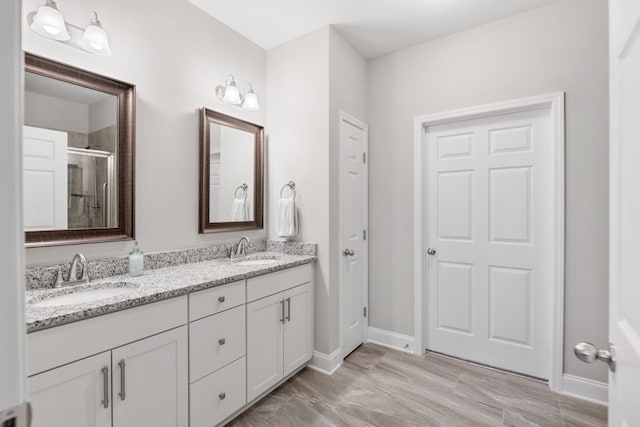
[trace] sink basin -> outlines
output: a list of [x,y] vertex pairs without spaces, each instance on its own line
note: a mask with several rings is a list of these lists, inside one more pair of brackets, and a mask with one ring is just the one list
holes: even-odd
[[238,265],[247,266],[261,266],[274,264],[280,262],[276,259],[252,259],[254,260],[249,260],[238,262]]
[[138,288],[138,285],[131,284],[126,282],[113,283],[103,284],[98,288],[93,287],[62,295],[55,296],[31,303],[32,307],[50,307],[71,305],[95,302],[98,301],[126,294]]

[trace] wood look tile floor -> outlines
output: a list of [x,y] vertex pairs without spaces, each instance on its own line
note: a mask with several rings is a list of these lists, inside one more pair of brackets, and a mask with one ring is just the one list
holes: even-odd
[[590,427],[607,426],[607,407],[551,392],[544,383],[463,362],[434,354],[415,356],[367,343],[346,358],[343,365],[331,377],[307,368],[292,378],[228,425],[233,427],[380,426],[494,426]]

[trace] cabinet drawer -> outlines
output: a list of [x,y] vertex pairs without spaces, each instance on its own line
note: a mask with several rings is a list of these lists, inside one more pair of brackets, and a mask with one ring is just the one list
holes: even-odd
[[240,305],[244,304],[246,299],[245,285],[245,281],[243,280],[225,285],[193,293],[189,295],[189,321],[193,321]]
[[238,410],[246,404],[246,359],[243,357],[220,370],[202,379],[191,385],[190,416],[190,427],[211,427],[218,424]]
[[246,354],[245,305],[232,309],[194,322],[189,325],[190,341],[190,382],[193,382],[219,369]]
[[312,279],[312,264],[306,264],[297,267],[253,278],[247,279],[247,302],[249,302],[274,294],[311,281]]

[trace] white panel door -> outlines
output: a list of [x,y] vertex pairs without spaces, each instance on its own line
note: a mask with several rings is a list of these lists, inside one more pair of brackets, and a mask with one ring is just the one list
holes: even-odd
[[284,349],[283,353],[284,367],[284,376],[288,375],[311,359],[313,350],[313,289],[310,282],[284,292],[285,310],[284,337]]
[[251,401],[266,391],[283,378],[283,327],[285,320],[285,306],[282,292],[247,304],[247,401]]
[[29,399],[31,403],[33,412],[32,427],[111,427],[111,352],[106,352],[30,377],[28,381],[30,394]]
[[428,128],[428,246],[436,252],[428,257],[428,292],[427,349],[542,378],[548,378],[550,365],[553,276],[553,139],[548,109],[540,109],[433,126]]
[[611,141],[611,204],[610,283],[610,340],[616,346],[617,370],[609,375],[609,425],[613,427],[630,427],[640,425],[640,406],[638,402],[638,388],[640,381],[640,248],[640,191],[640,38],[640,3],[636,0],[611,0],[610,5],[610,17]]
[[68,229],[67,188],[67,133],[58,131],[28,126],[23,126],[23,189],[24,213],[24,227],[26,231]]
[[119,427],[138,427],[143,426],[166,427],[188,427],[188,356],[187,327],[184,326],[116,349],[112,351],[113,369],[113,425]]
[[341,306],[342,354],[344,358],[366,340],[366,333],[365,308],[367,304],[366,297],[366,259],[367,255],[365,238],[366,220],[366,195],[365,160],[367,129],[365,125],[347,117],[342,117],[340,124],[340,195],[341,199],[340,210],[340,240],[341,244],[340,253],[342,259],[340,285]]

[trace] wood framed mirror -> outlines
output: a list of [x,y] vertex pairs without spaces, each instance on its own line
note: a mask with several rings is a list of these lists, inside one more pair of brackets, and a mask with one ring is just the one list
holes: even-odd
[[200,111],[200,186],[199,209],[199,233],[208,233],[263,229],[264,197],[264,130],[262,126],[250,123],[203,107]]
[[25,52],[25,77],[23,147],[23,176],[25,247],[35,247],[129,240],[134,239],[135,205],[135,87],[136,86]]

